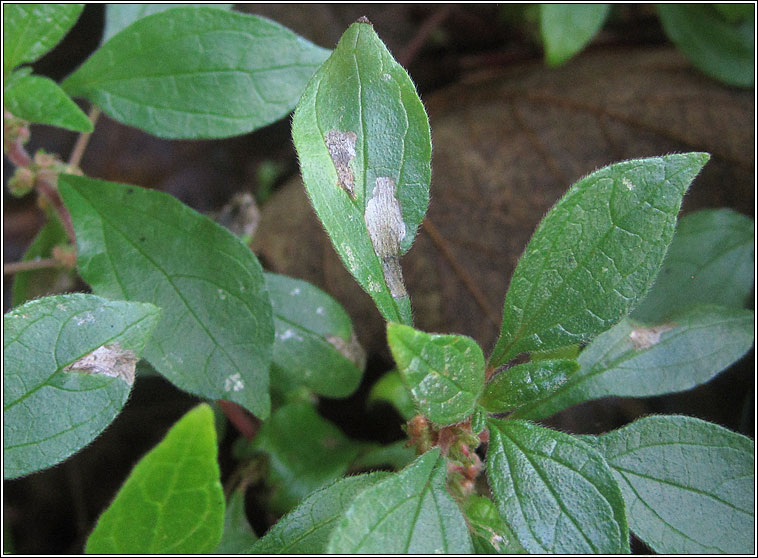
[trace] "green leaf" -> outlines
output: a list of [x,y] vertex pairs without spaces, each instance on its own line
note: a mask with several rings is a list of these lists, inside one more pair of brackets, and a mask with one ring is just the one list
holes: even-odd
[[65,35],[76,22],[83,9],[83,4],[10,4],[3,4],[3,49],[4,75],[22,63],[30,63],[35,61],[54,47]]
[[407,439],[384,445],[376,443],[364,443],[360,454],[351,465],[351,470],[372,469],[383,467],[390,467],[397,470],[401,469],[408,465],[416,456],[416,452],[414,448],[408,444]]
[[479,404],[489,411],[496,413],[509,411],[525,404],[543,399],[558,389],[568,381],[569,377],[579,369],[578,362],[571,360],[539,360],[517,365],[498,373],[486,386],[484,392],[479,400]]
[[106,428],[121,410],[129,394],[134,377],[134,369],[139,355],[158,321],[159,309],[149,304],[108,301],[93,295],[72,294],[43,298],[28,302],[5,315],[3,320],[4,352],[3,358],[4,478],[16,478],[58,463],[87,445]]
[[384,401],[392,405],[398,412],[403,419],[407,421],[417,414],[414,403],[406,386],[398,370],[394,368],[382,376],[372,387],[367,399],[368,405],[372,405],[379,401]]
[[338,480],[314,492],[288,514],[283,517],[249,550],[249,554],[322,554],[326,552],[328,539],[338,519],[342,517],[358,494],[389,476],[389,473],[378,472],[369,474],[358,475]]
[[658,13],[665,33],[689,61],[702,72],[711,77],[730,85],[745,87],[752,87],[754,83],[755,62],[754,57],[754,26],[753,19],[740,23],[730,23],[723,20],[720,13],[710,5],[674,4],[658,4]]
[[752,554],[755,545],[754,494],[754,442],[748,438],[702,420],[683,416],[648,416],[613,432],[596,437],[584,436],[605,456],[613,470],[626,502],[631,530],[659,554]]
[[245,511],[245,489],[236,489],[230,495],[226,508],[223,531],[221,538],[213,553],[216,554],[246,554],[251,545],[257,541],[257,537],[253,531],[247,519]]
[[568,434],[547,429],[525,421],[489,419],[490,439],[488,452],[487,471],[488,480],[502,517],[515,533],[520,543],[529,553],[546,554],[608,554],[629,553],[629,536],[621,493],[606,462],[600,454],[589,445]]
[[387,327],[388,342],[402,378],[409,388],[416,405],[426,417],[436,424],[445,425],[463,421],[471,415],[484,386],[484,359],[481,349],[472,338],[454,335],[429,334],[401,324],[389,323]]
[[275,338],[273,349],[273,365],[294,384],[303,385],[321,395],[336,398],[349,396],[359,385],[365,365],[365,354],[357,339],[350,318],[341,305],[329,295],[307,282],[266,272],[265,276],[274,314]]
[[674,321],[651,327],[642,326],[627,319],[597,338],[579,355],[580,370],[548,397],[516,410],[513,415],[522,418],[537,419],[549,416],[574,404],[607,396],[644,397],[686,390],[709,380],[744,355],[752,345],[754,316],[752,311],[711,306],[700,306],[674,317]]
[[175,8],[140,19],[113,37],[96,51],[85,63],[63,82],[62,86],[70,95],[86,97],[114,119],[163,138],[218,138],[244,134],[280,119],[294,108],[307,81],[328,55],[328,51],[314,45],[276,23],[259,17],[212,8]]
[[105,43],[113,36],[136,21],[152,14],[180,7],[211,7],[219,9],[231,9],[234,4],[184,4],[179,3],[175,4],[106,4],[105,26],[101,43]]
[[282,406],[263,425],[251,446],[266,454],[270,460],[266,482],[272,490],[270,506],[275,512],[286,512],[306,496],[327,483],[342,476],[360,451],[360,444],[349,439],[334,425],[320,416],[310,402],[298,401]]
[[526,550],[521,546],[511,529],[505,523],[500,516],[494,503],[486,497],[475,495],[471,495],[467,501],[465,511],[471,530],[475,554],[525,554]]
[[744,3],[742,4],[711,4],[725,21],[732,22],[738,22],[753,19],[755,14],[755,7],[753,3]]
[[161,320],[145,352],[145,357],[155,369],[181,389],[211,399],[223,399],[235,401],[262,419],[269,415],[268,375],[274,331],[270,302],[261,266],[250,250],[230,232],[166,194],[136,187],[69,175],[60,175],[59,189],[72,218],[77,238],[79,272],[96,293],[109,298],[151,302],[163,309]]
[[730,307],[743,308],[754,284],[754,221],[729,209],[710,209],[696,212],[685,216],[678,222],[675,234],[655,283],[649,293],[630,316],[636,320],[650,324],[662,323],[673,314],[702,303],[710,303]]
[[340,258],[359,283],[372,297],[383,316],[389,321],[411,324],[410,302],[403,283],[399,257],[409,249],[427,209],[429,198],[431,143],[428,119],[412,82],[403,68],[395,61],[370,24],[359,21],[348,28],[333,53],[308,84],[295,112],[292,133],[308,195]]
[[[58,286],[67,287],[72,284],[73,271],[63,268],[49,268],[43,269],[19,272],[14,275],[12,288],[11,305],[15,307],[29,300],[56,292]],[[68,240],[65,230],[53,212],[49,213],[47,222],[39,231],[23,256],[22,261],[30,261],[38,259],[51,257],[53,248],[60,245],[67,245]]]
[[341,554],[437,554],[441,553],[460,554],[472,553],[473,549],[463,514],[446,489],[447,464],[437,448],[419,457],[405,469],[364,490],[354,500],[330,536],[327,552]]
[[540,4],[540,30],[545,49],[545,56],[547,64],[551,66],[557,66],[568,60],[583,49],[593,38],[602,27],[610,11],[610,4]]
[[506,295],[501,333],[489,362],[492,367],[502,365],[524,351],[542,351],[587,341],[616,323],[633,309],[649,288],[655,278],[672,237],[682,198],[689,185],[709,158],[706,153],[688,153],[620,162],[598,170],[577,182],[546,216],[536,230],[517,266]]
[[34,76],[26,76],[13,82],[12,87],[5,89],[5,108],[15,116],[34,123],[51,125],[78,132],[92,132],[93,126],[86,114],[81,110],[55,82],[46,77]]
[[86,544],[85,552],[89,554],[160,554],[211,553],[220,540],[224,524],[224,497],[217,458],[217,444],[213,412],[208,404],[201,404],[189,412],[173,426],[162,441],[139,461],[109,507],[100,517]]

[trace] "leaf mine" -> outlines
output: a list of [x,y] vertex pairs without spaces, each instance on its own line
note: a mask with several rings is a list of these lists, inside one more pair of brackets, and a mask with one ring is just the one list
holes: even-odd
[[118,343],[114,343],[101,346],[62,369],[66,372],[73,372],[104,375],[109,377],[120,378],[130,385],[134,382],[136,364],[138,360],[136,353],[128,349],[123,349]]
[[355,201],[355,187],[353,171],[350,166],[350,161],[355,158],[356,154],[355,148],[357,137],[356,133],[348,131],[344,132],[335,129],[329,131],[325,136],[325,143],[336,169],[338,180],[337,184],[341,188]]
[[407,296],[399,263],[400,243],[406,235],[406,227],[402,217],[400,205],[395,195],[396,183],[391,177],[377,177],[371,200],[367,202],[364,218],[376,255],[381,259],[385,280],[393,298],[397,298]]
[[662,333],[673,329],[675,324],[663,324],[653,327],[640,327],[631,331],[629,337],[635,349],[640,350],[648,349],[660,342],[660,338]]

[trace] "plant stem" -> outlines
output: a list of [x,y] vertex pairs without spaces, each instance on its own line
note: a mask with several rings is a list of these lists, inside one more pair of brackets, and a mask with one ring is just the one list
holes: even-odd
[[76,246],[76,238],[70,214],[64,204],[56,187],[47,180],[38,176],[35,182],[35,188],[39,194],[45,197],[55,210],[59,217],[69,240],[73,246]]
[[232,401],[222,400],[218,400],[219,406],[229,420],[244,437],[249,440],[253,440],[259,428],[260,421],[250,415],[240,406]]
[[10,275],[21,272],[40,269],[62,267],[61,262],[54,258],[46,258],[42,259],[35,259],[4,264],[4,275]]
[[[81,133],[77,139],[68,161],[69,166],[75,167],[79,167],[82,158],[91,137],[92,133]],[[101,112],[99,108],[95,106],[92,106],[88,116],[94,128]]]

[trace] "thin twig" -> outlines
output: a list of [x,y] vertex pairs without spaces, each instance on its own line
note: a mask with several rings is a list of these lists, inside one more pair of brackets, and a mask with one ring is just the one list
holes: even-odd
[[73,246],[76,246],[76,238],[71,217],[61,198],[57,188],[47,180],[39,176],[35,182],[35,188],[39,194],[45,197],[55,210],[59,217],[69,240]]
[[4,264],[4,275],[10,275],[21,272],[48,268],[63,267],[63,264],[55,258],[45,258],[43,259],[37,259],[8,263]]
[[260,426],[260,420],[247,413],[247,411],[236,403],[226,400],[218,400],[219,407],[229,420],[244,437],[249,440],[253,440]]
[[[81,133],[77,139],[68,161],[69,166],[76,167],[78,168],[89,141],[92,134],[91,132],[89,133]],[[93,105],[88,116],[93,126],[94,127],[99,117],[101,112],[99,108]]]
[[433,31],[449,16],[454,6],[451,4],[447,4],[442,8],[435,12],[426,19],[419,28],[415,36],[398,57],[398,60],[401,65],[407,68],[416,56]]
[[488,321],[496,327],[498,326],[498,321],[495,312],[491,309],[486,297],[478,287],[476,283],[450,250],[443,236],[427,216],[422,223],[422,228],[428,235],[450,265],[455,273],[483,311]]

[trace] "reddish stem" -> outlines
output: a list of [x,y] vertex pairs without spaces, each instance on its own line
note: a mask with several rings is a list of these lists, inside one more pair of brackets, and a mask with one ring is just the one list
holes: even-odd
[[239,405],[233,402],[225,400],[218,400],[219,406],[228,419],[243,436],[249,440],[253,440],[259,428],[260,421],[252,416]]

